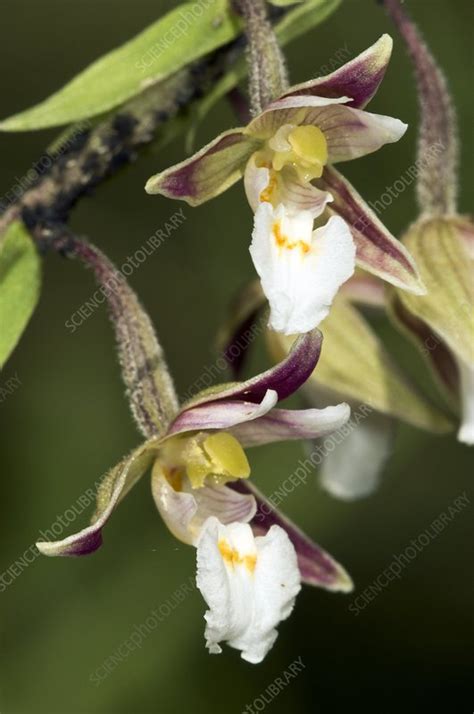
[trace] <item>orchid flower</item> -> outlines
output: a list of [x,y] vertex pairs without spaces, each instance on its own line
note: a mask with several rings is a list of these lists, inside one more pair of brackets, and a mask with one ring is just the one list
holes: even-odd
[[245,127],[226,131],[190,158],[150,178],[146,186],[147,193],[159,193],[196,206],[220,194],[243,176],[247,198],[256,215],[250,252],[270,306],[270,327],[286,334],[305,332],[319,324],[327,315],[332,301],[340,286],[353,274],[355,263],[395,285],[418,294],[424,292],[414,263],[409,254],[386,229],[355,190],[332,165],[364,156],[401,139],[407,126],[397,119],[367,112],[363,109],[375,93],[385,73],[392,49],[392,39],[385,34],[370,48],[329,75],[292,87],[269,105]]
[[97,509],[90,526],[60,541],[37,543],[40,553],[51,556],[78,556],[94,552],[102,544],[102,531],[116,507],[145,472],[152,467],[152,493],[161,517],[175,537],[197,548],[197,584],[209,607],[206,616],[206,641],[210,652],[221,652],[219,642],[225,642],[241,651],[243,659],[255,663],[261,661],[276,640],[278,623],[289,616],[302,582],[336,591],[351,590],[351,581],[342,567],[271,506],[248,481],[250,468],[244,448],[283,440],[318,437],[340,427],[349,417],[349,407],[344,403],[324,409],[291,410],[276,408],[276,403],[296,391],[313,371],[319,358],[322,335],[316,330],[299,337],[288,357],[275,367],[247,381],[208,389],[177,409],[162,435],[148,439],[109,473],[100,486],[97,497]]
[[392,314],[397,324],[415,343],[432,369],[439,385],[455,410],[459,412],[458,441],[474,446],[474,224],[471,218],[458,214],[457,198],[459,153],[456,111],[444,75],[420,35],[417,27],[397,0],[385,0],[386,7],[405,42],[414,67],[417,83],[420,108],[420,124],[418,142],[418,161],[419,169],[416,186],[420,215],[402,238],[402,242],[414,255],[429,293],[422,297],[407,294],[397,290],[392,293]]
[[[308,405],[321,407],[335,399],[344,399],[351,407],[351,419],[332,437],[310,441],[307,445],[309,452],[319,467],[319,482],[321,487],[335,498],[351,501],[369,496],[379,487],[383,473],[392,454],[398,425],[404,423],[431,433],[443,434],[452,430],[452,421],[428,399],[401,370],[364,315],[360,308],[382,311],[385,307],[383,284],[371,276],[356,274],[343,287],[335,300],[330,313],[321,326],[324,336],[324,350],[317,368],[302,387],[301,391]],[[291,338],[268,331],[267,342],[271,353],[276,360],[287,354]]]
[[[360,308],[381,312],[386,306],[384,283],[380,280],[359,270],[345,283],[336,297],[330,312],[321,325],[324,336],[324,347],[317,367],[302,386],[300,392],[308,405],[321,407],[336,400],[343,400],[351,406],[351,420],[326,439],[309,440],[306,447],[314,467],[319,467],[319,481],[322,488],[338,499],[350,501],[368,496],[378,487],[382,473],[392,451],[396,423],[402,422],[430,432],[444,434],[452,429],[452,422],[427,399],[405,376],[394,361],[363,314]],[[219,344],[235,375],[240,374],[244,356],[242,346],[246,331],[251,330],[261,310],[265,308],[266,300],[260,286],[254,281],[243,289],[234,302],[226,325],[221,328]],[[292,344],[292,338],[270,330],[265,333],[269,352],[276,361],[285,357]]]

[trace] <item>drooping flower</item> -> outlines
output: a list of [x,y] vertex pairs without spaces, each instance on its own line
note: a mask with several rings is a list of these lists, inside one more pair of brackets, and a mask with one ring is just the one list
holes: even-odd
[[[359,270],[343,287],[335,299],[331,310],[320,326],[324,336],[324,348],[317,367],[299,390],[307,404],[320,407],[336,400],[343,400],[351,406],[351,420],[326,439],[309,440],[307,450],[314,466],[319,468],[320,485],[335,497],[346,500],[352,500],[370,495],[378,485],[381,474],[393,449],[394,433],[397,422],[403,422],[433,433],[446,433],[453,427],[450,420],[432,404],[422,394],[400,370],[359,308],[370,308],[379,312],[386,307],[383,282]],[[257,318],[260,310],[265,309],[266,299],[260,287],[254,282],[244,288],[234,302],[227,324],[221,329],[219,343],[235,374],[239,374],[242,367],[242,348],[235,349],[238,345],[247,344],[243,337]],[[270,353],[276,362],[286,356],[293,338],[268,330],[265,337]],[[236,354],[240,359],[234,364],[231,357]]]
[[387,8],[405,42],[413,64],[417,81],[420,110],[420,124],[418,140],[418,161],[419,169],[416,186],[420,215],[401,240],[414,256],[428,291],[425,296],[408,295],[398,290],[392,293],[392,314],[397,325],[414,341],[433,370],[438,383],[460,415],[459,441],[474,446],[474,224],[470,218],[459,215],[457,205],[459,149],[457,135],[456,112],[445,77],[419,33],[418,29],[397,0],[384,0]]
[[459,413],[460,423],[457,440],[469,445],[474,445],[474,261],[472,257],[472,246],[474,242],[474,225],[467,219],[458,216],[423,218],[410,228],[403,238],[404,243],[416,257],[422,275],[429,292],[424,298],[411,299],[400,292],[392,294],[392,315],[396,323],[416,344],[434,372],[437,382],[445,395]]
[[153,496],[161,516],[172,533],[180,540],[197,548],[198,585],[208,605],[206,639],[211,653],[220,651],[219,642],[225,641],[242,651],[242,657],[251,662],[260,662],[275,641],[277,624],[289,615],[302,582],[337,591],[351,590],[351,581],[342,567],[291,523],[267,504],[264,519],[258,514],[265,499],[247,481],[251,470],[243,448],[280,441],[320,436],[340,427],[349,417],[349,408],[345,403],[323,409],[292,410],[276,408],[276,403],[295,392],[312,372],[319,359],[322,335],[316,330],[299,337],[288,357],[275,367],[247,381],[211,388],[199,394],[175,413],[162,434],[149,438],[105,477],[97,493],[97,509],[90,526],[60,541],[37,543],[40,552],[52,556],[75,556],[93,553],[102,543],[102,531],[113,511],[143,474],[151,467]]
[[[302,387],[301,391],[308,405],[320,407],[335,399],[343,399],[351,405],[351,420],[340,428],[333,438],[312,440],[308,444],[308,451],[314,454],[319,467],[320,486],[334,497],[349,501],[369,496],[375,491],[392,454],[398,425],[404,423],[435,434],[444,434],[453,429],[452,421],[432,403],[400,369],[360,309],[370,306],[380,312],[385,308],[383,285],[370,276],[357,275],[345,284],[335,300],[330,313],[321,325],[324,336],[324,350],[317,368]],[[290,338],[269,331],[267,341],[274,358],[279,360],[290,348]]]
[[351,185],[333,168],[332,164],[361,157],[401,138],[407,126],[395,118],[368,113],[363,109],[375,93],[383,77],[391,54],[392,40],[385,34],[377,43],[332,74],[292,87],[269,105],[245,127],[225,132],[190,158],[150,178],[145,190],[184,200],[195,207],[220,194],[243,176],[248,200],[256,215],[250,252],[270,305],[270,327],[287,334],[307,331],[323,320],[338,289],[353,274],[355,261],[363,268],[406,290],[418,293],[424,292],[413,261],[408,253],[386,229]]

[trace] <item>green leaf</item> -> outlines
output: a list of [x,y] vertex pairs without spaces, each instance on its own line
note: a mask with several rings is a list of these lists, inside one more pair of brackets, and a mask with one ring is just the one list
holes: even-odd
[[301,3],[284,16],[282,20],[277,24],[276,29],[277,35],[282,45],[286,44],[310,29],[318,25],[322,22],[338,8],[343,0],[305,0],[305,2]]
[[[323,22],[340,4],[343,0],[305,0],[285,15],[275,26],[275,30],[282,47],[297,37]],[[188,152],[192,151],[198,126],[218,100],[224,96],[232,89],[247,75],[247,65],[245,59],[241,58],[235,65],[198,104],[194,113],[194,122],[189,131],[186,141],[186,148]]]
[[17,221],[11,224],[4,235],[0,237],[0,368],[3,366],[18,342],[36,306],[39,295],[41,281],[40,258],[28,232],[21,222]]
[[240,31],[240,24],[236,15],[232,13],[228,0],[201,0],[197,2],[184,3],[161,18],[128,42],[97,60],[56,93],[38,105],[0,122],[0,131],[26,131],[62,125],[97,115],[115,108],[136,95],[151,84],[162,80],[188,64],[232,40]]
[[299,4],[305,1],[306,0],[268,0],[269,3],[275,6],[280,7],[286,7],[292,5]]

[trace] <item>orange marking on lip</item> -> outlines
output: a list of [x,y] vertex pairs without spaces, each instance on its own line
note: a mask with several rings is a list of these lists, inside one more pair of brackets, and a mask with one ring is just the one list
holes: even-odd
[[244,565],[252,575],[256,567],[257,555],[251,555],[241,556],[237,550],[230,547],[229,543],[224,538],[218,541],[218,547],[223,559],[229,566],[234,567],[237,565]]
[[180,469],[174,468],[168,468],[164,467],[163,469],[166,479],[173,489],[173,490],[177,492],[181,492],[183,487],[183,477],[182,473]]
[[288,250],[292,250],[299,247],[303,254],[307,254],[310,250],[310,246],[306,242],[302,240],[292,241],[286,236],[282,233],[279,220],[272,225],[272,230],[275,241],[278,247],[287,249]]
[[260,194],[260,202],[271,202],[273,194],[277,187],[277,178],[275,174],[271,172],[269,182],[267,186]]

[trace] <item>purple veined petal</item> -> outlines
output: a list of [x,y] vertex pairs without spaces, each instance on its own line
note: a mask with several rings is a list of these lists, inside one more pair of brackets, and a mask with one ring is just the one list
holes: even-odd
[[278,400],[277,391],[269,389],[260,403],[233,399],[227,399],[219,401],[212,401],[181,411],[168,430],[167,437],[191,431],[200,431],[217,429],[226,430],[244,422],[253,421],[260,418],[275,406]]
[[385,227],[374,212],[346,179],[334,167],[326,167],[322,177],[317,183],[320,188],[330,192],[335,201],[326,207],[329,212],[340,216],[347,222],[351,229],[357,249],[356,257],[358,265],[365,270],[398,287],[420,295],[426,294],[426,290],[421,280],[414,260],[406,249]]
[[386,144],[398,141],[406,133],[407,125],[395,118],[371,113],[347,106],[348,97],[329,99],[311,96],[294,96],[277,100],[251,122],[245,131],[253,137],[266,140],[273,136],[281,126],[289,124],[302,125],[312,125],[318,127],[323,133],[327,142],[328,162],[333,163],[351,160],[373,153]]
[[392,38],[388,34],[384,34],[377,42],[353,59],[329,74],[291,87],[282,97],[287,97],[297,95],[315,95],[323,97],[339,97],[345,95],[351,97],[351,106],[357,108],[363,108],[374,96],[385,74],[391,55],[393,44]]
[[252,529],[255,535],[265,535],[272,525],[278,525],[286,531],[296,551],[301,576],[304,583],[335,592],[350,592],[353,588],[352,580],[343,567],[279,511],[273,507],[251,482],[240,480],[232,483],[231,487],[241,493],[250,493],[255,497],[257,504],[257,511],[251,522]]
[[102,529],[119,503],[147,470],[158,453],[158,443],[155,439],[141,445],[106,475],[99,488],[97,496],[97,508],[92,525],[62,540],[51,542],[37,542],[36,546],[43,555],[52,556],[78,556],[91,554],[102,545]]
[[245,448],[281,441],[320,438],[342,427],[350,419],[350,408],[348,404],[342,403],[335,406],[330,406],[323,409],[309,409],[293,410],[273,409],[252,423],[243,423],[234,427],[230,431]]
[[325,111],[327,111],[335,105],[341,105],[350,101],[349,97],[326,98],[325,97],[304,96],[293,96],[275,100],[260,114],[253,119],[245,129],[245,133],[255,139],[266,140],[273,136],[281,126],[288,124],[312,123],[305,120],[306,115],[311,111],[318,115],[323,116]]
[[259,403],[263,400],[268,390],[274,390],[278,395],[278,402],[294,393],[309,377],[315,368],[320,356],[323,336],[317,328],[298,337],[293,344],[291,349],[286,358],[275,366],[256,376],[245,381],[226,385],[219,385],[205,390],[183,406],[177,420],[184,411],[193,409],[201,405],[223,400]]
[[356,159],[375,152],[388,143],[395,143],[406,133],[407,125],[395,118],[371,113],[339,104],[334,104],[330,106],[312,108],[308,109],[301,124],[317,126],[323,133],[327,142],[329,164]]
[[146,184],[145,190],[150,194],[161,194],[170,198],[183,200],[192,206],[196,206],[220,194],[232,185],[242,177],[245,165],[252,153],[259,148],[260,142],[245,134],[242,129],[235,129],[223,133],[188,159],[170,168],[151,177]]
[[182,487],[180,491],[175,491],[166,478],[159,460],[154,465],[152,476],[152,494],[161,517],[172,534],[186,544],[195,545],[199,538],[204,523],[209,517],[214,516],[224,525],[234,522],[249,522],[254,516],[256,512],[256,500],[251,494],[242,494],[226,486],[209,485],[198,489],[192,489],[187,478],[183,476]]

